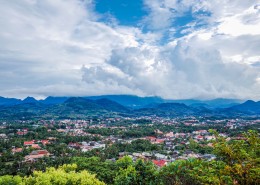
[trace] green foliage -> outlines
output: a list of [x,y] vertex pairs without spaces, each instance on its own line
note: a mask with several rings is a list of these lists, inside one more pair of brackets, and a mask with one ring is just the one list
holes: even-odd
[[136,178],[137,174],[136,169],[131,165],[126,168],[127,169],[122,169],[122,168],[120,169],[118,174],[115,179],[115,183],[113,184],[118,185],[134,185],[136,181],[137,177]]
[[177,160],[169,165],[162,168],[160,172],[159,172],[162,184],[176,185],[179,184],[188,184],[193,182],[193,178],[191,176],[188,172],[192,166],[192,165],[191,161],[179,160]]
[[226,162],[225,168],[223,171],[224,174],[229,176],[232,178],[233,182],[237,182],[239,184],[259,184],[260,182],[260,139],[257,132],[251,130],[244,134],[244,138],[240,138],[243,140],[235,140],[227,142],[225,138],[220,136],[215,131],[214,133],[217,139],[214,144],[214,151],[220,160]]
[[21,178],[23,177],[17,176],[6,175],[4,176],[0,176],[0,184],[3,185],[17,185],[21,184],[23,179]]
[[137,172],[136,179],[136,184],[140,184],[145,185],[147,184],[152,185],[158,184],[157,180],[158,178],[158,172],[154,164],[148,161],[149,162],[146,162],[142,160],[137,160],[134,166]]
[[133,161],[131,157],[127,156],[125,156],[123,157],[115,162],[117,163],[116,164],[119,168],[124,169],[128,168],[128,167],[133,165]]
[[142,160],[138,160],[134,163],[130,157],[126,156],[118,160],[116,163],[119,168],[119,172],[118,172],[116,177],[115,178],[115,184],[118,185],[149,185],[158,184],[156,183],[157,177],[157,170],[154,165],[150,162],[146,162]]
[[[178,160],[163,168],[159,172],[162,184],[182,185],[197,184],[228,185],[236,184],[245,185],[253,185],[260,184],[260,157],[259,153],[260,151],[259,144],[260,142],[257,131],[249,131],[246,133],[244,133],[244,140],[240,140],[226,141],[226,138],[222,137],[216,132],[212,131],[216,135],[216,140],[214,143],[214,151],[218,158],[217,160],[209,161],[194,159],[182,160]],[[193,143],[193,147],[197,147],[195,143]]]
[[77,164],[78,168],[77,169],[78,171],[85,170],[86,170],[97,175],[97,178],[102,181],[103,181],[108,184],[113,184],[113,181],[116,175],[118,169],[117,165],[113,162],[109,161],[103,161],[98,157],[92,157],[88,158],[82,157],[73,157],[71,161],[73,163]]
[[58,168],[59,169],[52,168],[54,167],[47,168],[46,172],[38,171],[33,171],[35,172],[31,176],[22,178],[18,176],[4,176],[0,177],[0,184],[7,185],[74,185],[104,185],[106,184],[102,182],[95,178],[95,175],[93,175],[86,171],[76,172],[77,165],[73,164],[71,165],[64,165]]

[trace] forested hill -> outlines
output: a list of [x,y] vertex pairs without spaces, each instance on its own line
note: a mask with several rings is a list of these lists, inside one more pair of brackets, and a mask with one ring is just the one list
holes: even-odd
[[[30,96],[22,101],[6,98],[0,98],[0,119],[32,119],[30,118],[60,119],[68,118],[72,119],[85,118],[91,116],[114,116],[118,115],[123,116],[154,116],[167,117],[190,116],[226,116],[230,117],[237,116],[260,116],[260,102],[248,101],[241,104],[236,104],[229,107],[224,107],[224,100],[221,100],[221,105],[215,107],[205,103],[193,103],[196,101],[190,101],[190,103],[180,103],[173,101],[168,101],[158,98],[137,98],[139,103],[142,102],[144,107],[138,109],[125,106],[117,102],[102,96],[102,98],[70,97],[58,97],[60,98],[49,97],[44,100],[36,100]],[[131,99],[134,105],[136,98],[131,97],[128,103],[129,103]],[[118,96],[121,98],[126,99],[126,96]],[[228,100],[226,105],[231,103],[231,100]],[[144,102],[148,103],[144,106]],[[217,101],[215,99],[215,106]],[[117,96],[111,96],[114,98]]]

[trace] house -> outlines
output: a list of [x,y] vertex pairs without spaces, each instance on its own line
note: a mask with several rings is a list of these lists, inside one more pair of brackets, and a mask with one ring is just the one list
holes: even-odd
[[12,151],[13,155],[15,153],[22,152],[23,150],[23,148],[13,148]]
[[205,139],[209,141],[210,140],[215,140],[216,139],[215,136],[205,136]]
[[68,147],[78,149],[82,146],[78,143],[75,143],[71,142],[68,144]]
[[155,144],[163,144],[165,140],[166,139],[155,139],[157,140],[151,143]]
[[137,158],[139,158],[143,155],[140,153],[133,153],[132,155]]
[[203,136],[199,135],[195,137],[197,138],[195,139],[199,140],[203,140],[204,139]]
[[24,146],[30,146],[34,144],[36,142],[33,140],[31,141],[24,141]]
[[7,138],[7,135],[5,134],[0,134],[0,138],[5,139]]
[[170,133],[166,133],[165,136],[165,137],[169,138],[174,137],[174,136],[173,132],[168,132]]
[[142,155],[147,158],[151,158],[152,156],[152,154],[147,152],[143,152]]
[[86,152],[91,150],[94,149],[90,146],[82,146],[81,149],[82,152]]
[[156,153],[154,156],[158,159],[167,159],[167,156],[162,154]]
[[49,141],[50,140],[41,140],[41,142],[43,145],[50,144]]
[[200,155],[199,154],[191,153],[186,156],[189,158],[198,158]]
[[152,136],[148,136],[146,137],[145,138],[145,139],[150,141],[151,142],[155,142],[156,141],[156,137]]
[[177,138],[181,137],[185,137],[187,135],[184,133],[176,133],[175,136]]
[[40,158],[46,157],[50,156],[50,153],[46,150],[34,150],[36,151],[32,151],[29,155],[25,156],[25,161],[29,162],[33,162]]
[[165,160],[152,160],[152,161],[156,166],[161,167],[162,167],[167,165],[167,161]]
[[49,137],[46,139],[51,140],[53,140],[51,141],[58,139],[55,137]]
[[93,149],[104,148],[105,148],[106,145],[104,144],[95,143],[95,146],[94,144]]
[[32,147],[34,149],[41,149],[41,147],[37,144],[33,144],[29,147]]
[[15,134],[22,136],[27,134],[28,133],[28,129],[25,129],[21,130],[17,130],[19,131]]

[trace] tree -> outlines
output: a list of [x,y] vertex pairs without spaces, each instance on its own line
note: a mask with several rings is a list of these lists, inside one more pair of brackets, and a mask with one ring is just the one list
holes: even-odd
[[136,161],[134,166],[136,170],[136,184],[143,185],[150,184],[148,185],[153,185],[158,184],[157,181],[157,172],[158,172],[155,166],[152,162],[146,162],[140,159]]
[[133,161],[131,157],[127,156],[125,156],[123,157],[115,162],[117,163],[116,164],[119,168],[124,169],[128,168],[128,167],[133,165]]
[[253,185],[260,184],[260,178],[259,180],[260,172],[260,150],[259,146],[260,140],[256,131],[248,131],[244,136],[243,140],[238,140],[226,141],[226,138],[222,137],[216,132],[212,131],[215,135],[216,139],[214,142],[214,152],[217,156],[216,160],[209,161],[197,159],[179,160],[176,161],[167,166],[162,168],[159,173],[160,173],[161,183],[169,185],[187,185],[191,184],[195,185],[197,184],[228,185],[238,184],[241,185]]
[[13,185],[42,185],[40,184],[49,185],[73,184],[78,185],[104,185],[106,184],[102,182],[95,178],[95,175],[93,175],[86,171],[76,172],[77,166],[76,164],[72,164],[70,165],[64,165],[56,169],[52,167],[46,169],[46,172],[38,171],[33,171],[35,172],[31,176],[22,178],[18,176],[4,176],[0,177],[0,184]]
[[76,169],[80,171],[82,170],[86,170],[97,175],[97,178],[104,182],[108,184],[112,184],[118,170],[118,168],[114,162],[108,161],[103,161],[98,157],[84,158],[86,157],[73,157],[71,161],[76,164],[77,164],[78,168]]
[[118,185],[134,185],[136,184],[137,174],[136,169],[131,165],[126,168],[127,169],[122,169],[122,167],[119,171],[119,172],[115,178],[115,183],[113,184]]
[[234,183],[241,184],[260,184],[260,139],[258,135],[257,131],[250,130],[243,134],[244,138],[240,138],[243,140],[232,140],[227,142],[225,138],[220,136],[216,131],[211,131],[215,134],[216,140],[214,143],[214,151],[217,156],[219,160],[224,161],[226,164],[222,172],[222,173],[231,177]]
[[6,176],[0,176],[0,184],[3,185],[15,185],[22,184],[22,179],[23,181],[22,177],[18,176],[4,175]]

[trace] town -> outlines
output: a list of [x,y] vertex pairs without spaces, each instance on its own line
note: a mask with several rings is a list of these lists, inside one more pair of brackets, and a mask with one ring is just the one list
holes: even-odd
[[3,121],[0,126],[0,159],[1,175],[12,174],[30,174],[33,170],[37,169],[40,162],[41,168],[53,164],[62,165],[70,158],[75,156],[96,157],[113,162],[125,156],[131,157],[134,162],[140,159],[146,161],[151,161],[156,167],[160,168],[176,160],[193,158],[209,160],[213,160],[217,157],[212,153],[213,144],[215,139],[214,130],[218,132],[219,136],[224,137],[226,141],[233,140],[244,140],[242,133],[249,129],[259,129],[260,119],[216,119],[200,117],[188,117],[171,119],[167,118],[143,116],[144,117],[122,117],[100,118],[92,118],[84,120],[74,120],[70,119],[58,120],[27,120]]

